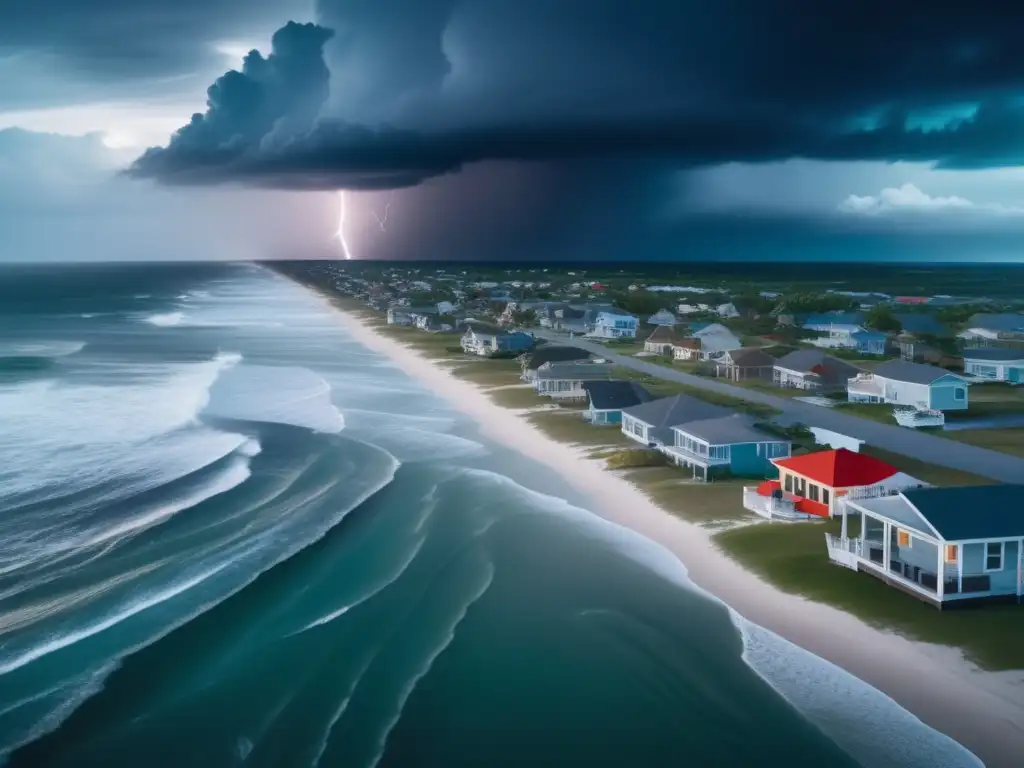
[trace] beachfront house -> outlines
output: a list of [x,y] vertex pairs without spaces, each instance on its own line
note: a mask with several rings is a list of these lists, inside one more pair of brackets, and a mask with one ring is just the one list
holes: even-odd
[[620,310],[610,308],[596,313],[586,335],[602,339],[628,339],[635,338],[638,326],[638,320],[635,316]]
[[964,374],[971,376],[1014,384],[1020,384],[1024,379],[1024,348],[973,348],[965,350],[963,356]]
[[685,361],[698,360],[700,355],[701,347],[701,340],[689,336],[688,338],[678,339],[673,343],[672,350],[673,359],[677,361]]
[[700,328],[692,333],[691,337],[676,341],[673,346],[673,357],[677,360],[707,360],[718,357],[723,353],[741,348],[743,343],[727,328],[720,324],[714,323]]
[[584,381],[582,386],[588,397],[588,408],[583,413],[583,420],[594,425],[617,425],[621,424],[623,410],[648,402],[653,399],[652,395],[642,386],[634,381]]
[[779,478],[743,490],[743,506],[761,517],[787,519],[810,519],[842,515],[844,503],[850,500],[871,498],[890,495],[906,488],[922,486],[922,482],[886,462],[867,454],[841,448],[773,460]]
[[510,332],[497,326],[481,323],[471,322],[465,324],[465,331],[460,341],[463,351],[469,354],[487,357],[499,354],[526,350],[533,346],[534,340],[530,334],[517,331]]
[[537,370],[543,365],[547,363],[578,361],[585,361],[590,359],[590,354],[586,351],[576,347],[560,345],[543,345],[519,357],[522,368],[521,380],[532,383],[535,379]]
[[662,447],[662,452],[676,465],[691,469],[693,478],[707,481],[716,477],[726,476],[767,477],[775,474],[772,459],[791,456],[791,444],[789,440],[758,429],[750,417],[742,414],[733,413],[728,415],[690,421],[672,427],[673,442]]
[[983,344],[994,340],[1015,341],[1024,341],[1024,314],[1016,313],[980,313],[974,315],[968,320],[966,330],[957,335],[969,344],[979,343]]
[[537,369],[533,383],[535,392],[539,395],[546,396],[559,400],[584,400],[588,396],[583,384],[592,381],[606,381],[611,379],[614,366],[608,362],[571,361],[569,362],[549,362],[542,365]]
[[818,392],[845,391],[849,379],[860,373],[860,369],[847,362],[831,356],[817,349],[798,349],[776,360],[773,367],[772,380],[776,386]]
[[660,309],[659,311],[649,317],[647,321],[648,325],[663,326],[673,326],[677,324],[678,320],[674,314],[667,309]]
[[1020,603],[1024,588],[1024,485],[984,485],[964,487],[930,487],[903,490],[896,495],[847,501],[847,511],[861,515],[860,534],[855,537],[826,535],[827,553],[833,562],[874,576],[892,586],[941,609],[971,604],[997,602]]
[[771,380],[776,359],[759,348],[752,347],[735,349],[725,352],[713,360],[714,372],[716,377],[737,381],[754,379]]
[[676,339],[676,335],[672,327],[668,325],[658,325],[652,333],[647,338],[644,343],[644,351],[650,353],[661,355],[671,355],[673,351],[673,347]]
[[386,315],[386,321],[388,325],[409,326],[413,324],[412,310],[409,307],[401,306],[388,307]]
[[622,410],[622,431],[625,436],[648,447],[658,447],[675,444],[675,435],[671,427],[689,422],[732,415],[734,412],[728,409],[688,395],[681,394],[674,396],[662,398]]
[[847,382],[848,401],[862,403],[888,403],[906,406],[921,410],[945,411],[952,410],[965,410],[968,406],[968,382],[962,377],[947,370],[934,366],[899,360],[889,360],[868,371],[860,373]]

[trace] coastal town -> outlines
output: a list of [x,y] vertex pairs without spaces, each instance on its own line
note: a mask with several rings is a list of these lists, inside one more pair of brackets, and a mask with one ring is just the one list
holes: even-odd
[[712,281],[654,283],[639,276],[591,275],[580,270],[531,268],[481,275],[468,270],[327,262],[294,262],[275,268],[329,296],[340,306],[479,387],[499,406],[514,410],[549,437],[586,454],[639,487],[664,510],[709,529],[721,551],[782,589],[829,604],[917,639],[959,646],[969,658],[988,668],[1022,668],[1024,655],[1000,641],[1007,628],[1024,629],[1024,484],[1024,412],[1024,302],[1010,297],[896,294],[872,290],[777,285],[768,290]]

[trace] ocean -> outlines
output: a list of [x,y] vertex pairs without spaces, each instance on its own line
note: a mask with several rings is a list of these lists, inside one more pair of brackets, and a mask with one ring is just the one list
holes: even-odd
[[482,436],[474,422],[384,358],[355,342],[324,299],[268,270],[241,264],[0,267],[0,760],[12,766],[212,766],[432,766],[971,766],[974,756],[853,677],[742,619],[688,582],[684,565],[660,546],[600,518],[550,470]]

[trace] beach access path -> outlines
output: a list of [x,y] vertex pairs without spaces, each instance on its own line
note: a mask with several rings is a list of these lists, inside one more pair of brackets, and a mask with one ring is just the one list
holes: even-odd
[[580,348],[618,364],[658,378],[770,406],[781,412],[774,420],[786,424],[798,423],[841,433],[886,450],[938,465],[975,474],[1005,483],[1024,483],[1024,458],[946,439],[932,434],[898,426],[879,423],[827,408],[739,386],[650,363],[638,358],[616,354],[612,346],[541,330],[534,330],[534,335],[549,341]]

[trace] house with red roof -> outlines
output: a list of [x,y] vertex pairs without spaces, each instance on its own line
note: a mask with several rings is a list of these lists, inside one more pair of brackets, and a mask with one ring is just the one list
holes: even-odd
[[757,486],[744,489],[744,507],[763,517],[787,519],[807,519],[833,517],[844,513],[846,500],[874,498],[895,494],[904,489],[923,486],[925,483],[870,455],[841,448],[770,460],[779,471],[779,479],[766,481]]

